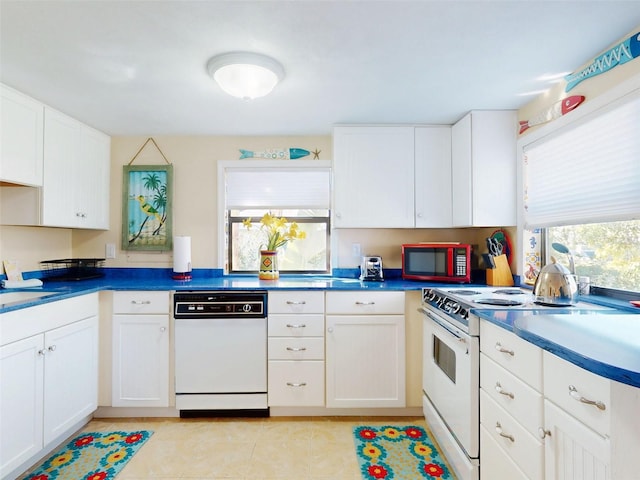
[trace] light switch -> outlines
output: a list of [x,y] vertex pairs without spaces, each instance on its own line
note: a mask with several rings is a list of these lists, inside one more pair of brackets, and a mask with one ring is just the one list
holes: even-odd
[[105,258],[110,259],[115,259],[116,257],[115,244],[111,243],[107,243],[105,246]]

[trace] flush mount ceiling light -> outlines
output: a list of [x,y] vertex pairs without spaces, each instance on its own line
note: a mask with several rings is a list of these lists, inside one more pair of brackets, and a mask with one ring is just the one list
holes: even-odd
[[276,60],[260,54],[245,52],[234,52],[213,57],[207,63],[207,69],[209,73],[223,90],[230,95],[247,100],[264,96],[271,92],[278,82],[284,78],[284,69]]

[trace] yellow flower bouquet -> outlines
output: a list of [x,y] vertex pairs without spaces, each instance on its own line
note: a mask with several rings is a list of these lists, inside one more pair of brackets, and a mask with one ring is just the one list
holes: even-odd
[[[288,242],[297,239],[302,239],[306,238],[306,232],[300,230],[297,222],[288,222],[285,217],[274,217],[270,213],[266,213],[260,221],[262,230],[267,233],[267,242],[266,247],[263,243],[264,250],[274,251],[283,246]],[[252,218],[248,218],[243,221],[243,226],[248,229],[252,229]]]

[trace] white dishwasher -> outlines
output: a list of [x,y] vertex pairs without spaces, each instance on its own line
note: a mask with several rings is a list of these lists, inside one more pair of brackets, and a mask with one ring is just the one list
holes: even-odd
[[267,291],[231,291],[183,291],[174,293],[175,345],[175,376],[176,406],[182,417],[235,414],[268,416],[267,390]]

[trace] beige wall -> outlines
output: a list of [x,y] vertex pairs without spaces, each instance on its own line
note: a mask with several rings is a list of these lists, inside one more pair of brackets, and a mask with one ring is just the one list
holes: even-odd
[[[586,97],[583,105],[599,95],[635,75],[640,73],[640,58],[617,66],[603,74],[584,80],[568,92],[565,92],[566,82],[561,81],[523,107],[518,112],[518,121],[530,119],[551,106],[556,102],[568,96],[575,95],[582,95]],[[640,31],[640,25],[611,45],[605,47],[597,54],[578,67],[573,69],[572,73],[578,72],[591,63],[597,57],[630,36]],[[528,135],[540,126],[531,128],[520,136]],[[575,59],[580,62],[583,59]]]

